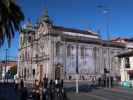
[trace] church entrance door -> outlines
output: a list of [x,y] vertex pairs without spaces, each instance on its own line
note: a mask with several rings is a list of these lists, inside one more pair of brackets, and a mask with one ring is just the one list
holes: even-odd
[[55,71],[55,79],[60,79],[60,67],[58,66],[56,66]]

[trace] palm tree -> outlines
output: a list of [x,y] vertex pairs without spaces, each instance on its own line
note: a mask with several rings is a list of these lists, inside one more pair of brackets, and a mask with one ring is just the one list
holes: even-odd
[[8,46],[10,46],[12,38],[14,38],[15,32],[20,31],[21,29],[21,21],[25,20],[24,19],[24,15],[20,8],[16,3],[15,0],[0,0],[0,45],[1,47],[4,43],[6,39],[8,43]]

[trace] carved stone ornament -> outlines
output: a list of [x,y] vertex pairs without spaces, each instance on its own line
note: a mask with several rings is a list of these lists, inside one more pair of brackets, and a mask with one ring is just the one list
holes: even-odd
[[45,34],[49,31],[48,30],[46,23],[41,23],[39,26],[38,30],[38,34]]

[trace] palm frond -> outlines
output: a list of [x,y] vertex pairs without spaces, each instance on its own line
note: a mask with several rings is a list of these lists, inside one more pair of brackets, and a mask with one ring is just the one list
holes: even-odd
[[4,43],[6,39],[6,42],[7,40],[9,47],[11,43],[11,41],[14,37],[16,31],[20,31],[21,29],[21,21],[25,20],[24,19],[24,15],[19,6],[14,2],[11,1],[13,0],[6,0],[6,2],[10,3],[7,5],[4,0],[0,0],[0,45],[1,47]]

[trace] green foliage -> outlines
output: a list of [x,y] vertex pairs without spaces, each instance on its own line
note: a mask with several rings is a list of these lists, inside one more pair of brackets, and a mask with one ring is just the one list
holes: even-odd
[[21,21],[25,20],[24,19],[24,15],[21,10],[19,6],[18,6],[14,0],[0,0],[0,45],[1,47],[4,43],[6,39],[7,40],[9,47],[12,39],[12,37],[13,39],[16,31],[20,31],[21,29]]
[[17,66],[16,65],[12,67],[11,66],[10,73],[11,71],[11,75],[16,75],[17,73]]
[[26,33],[27,32],[26,29],[22,29],[21,32]]

